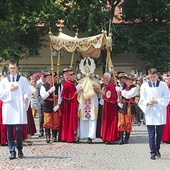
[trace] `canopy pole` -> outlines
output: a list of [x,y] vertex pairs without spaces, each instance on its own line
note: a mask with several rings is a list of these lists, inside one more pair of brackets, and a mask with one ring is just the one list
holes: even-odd
[[58,54],[57,67],[57,83],[59,83],[59,70],[60,62],[61,52],[60,54],[61,51],[59,49]]
[[[75,51],[73,51],[71,60],[70,69],[74,68],[73,67],[74,58],[75,54]],[[79,29],[77,27],[75,34],[75,36],[73,37],[78,38],[78,33]]]
[[[51,61],[51,67],[52,79],[52,83],[54,87],[54,70],[53,66],[54,66],[53,56],[53,52],[51,40],[50,41],[50,47]],[[50,27],[49,36],[52,35],[51,29]],[[56,104],[55,98],[54,101],[53,105],[55,106]],[[53,98],[55,96],[55,92],[53,92]]]
[[72,54],[71,62],[70,67],[71,70],[73,67],[74,58],[75,50]]
[[[117,83],[115,73],[113,63],[110,55],[110,51],[111,50],[107,49],[107,55],[108,63],[107,61],[108,65],[108,68],[109,71],[112,71],[113,76],[114,80],[114,81],[117,87]],[[110,70],[109,69],[109,68],[112,69]]]

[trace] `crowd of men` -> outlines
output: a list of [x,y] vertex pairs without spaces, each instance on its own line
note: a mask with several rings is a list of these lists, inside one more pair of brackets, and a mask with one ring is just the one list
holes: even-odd
[[[28,124],[26,111],[31,107],[33,116],[39,115],[39,125],[40,133],[39,137],[45,137],[47,143],[54,142],[69,142],[67,143],[78,142],[81,140],[87,140],[87,143],[92,144],[94,139],[97,137],[101,138],[105,144],[111,144],[118,140],[120,145],[128,143],[132,129],[132,124],[135,123],[140,126],[142,120],[145,125],[146,123],[149,136],[149,142],[151,158],[153,161],[157,157],[162,157],[159,151],[163,133],[164,126],[167,122],[166,118],[168,113],[167,108],[170,101],[170,93],[168,85],[170,89],[170,78],[167,73],[160,76],[156,69],[151,68],[148,73],[148,77],[142,74],[137,77],[131,74],[127,74],[122,72],[118,73],[114,76],[107,72],[103,74],[102,78],[93,74],[84,75],[80,73],[76,75],[73,70],[67,68],[63,70],[63,75],[59,77],[56,73],[50,72],[44,72],[37,76],[31,76],[28,81],[25,77],[18,75],[17,67],[16,63],[10,62],[9,67],[10,75],[2,79],[0,85],[0,98],[3,102],[2,111],[3,124],[7,126],[8,141],[8,145],[10,153],[10,159],[15,159],[16,155],[13,132],[13,128],[15,128],[18,153],[18,158],[23,158],[22,145],[22,124]],[[166,129],[166,133],[168,133],[169,141],[165,140],[163,141],[170,142],[170,129]],[[157,134],[155,141],[155,130]]]

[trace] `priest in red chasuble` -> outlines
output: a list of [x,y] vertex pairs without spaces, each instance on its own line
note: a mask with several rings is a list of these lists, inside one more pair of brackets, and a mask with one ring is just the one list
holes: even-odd
[[68,76],[63,86],[62,97],[61,109],[62,113],[61,119],[61,123],[59,137],[59,141],[68,142],[75,142],[76,134],[77,136],[78,120],[77,110],[78,104],[77,97],[78,91],[76,90],[75,83],[75,73],[71,70],[70,70],[67,75]]
[[104,91],[100,90],[98,90],[99,92],[103,94],[104,103],[103,108],[102,126],[101,133],[101,137],[103,141],[107,144],[113,142],[117,140],[119,136],[117,125],[118,121],[118,117],[117,102],[117,94],[116,92],[114,83],[111,81],[111,77],[110,73],[105,73],[103,77],[104,85]]

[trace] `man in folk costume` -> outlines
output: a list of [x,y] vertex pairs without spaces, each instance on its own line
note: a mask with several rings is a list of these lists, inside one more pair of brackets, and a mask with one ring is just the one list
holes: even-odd
[[[121,91],[121,90],[126,88],[126,82],[125,84],[126,81],[125,74],[126,73],[122,72],[118,74],[117,79],[118,77],[116,90],[117,92]],[[121,97],[121,95],[119,95],[117,99],[118,107],[121,108],[122,108]]]
[[53,83],[53,79],[56,74],[52,75],[52,73],[47,73],[45,74],[46,82],[41,86],[40,93],[41,97],[44,101],[42,108],[44,115],[44,122],[43,127],[45,128],[46,142],[49,143],[51,139],[51,135],[50,128],[52,131],[52,141],[55,142],[57,141],[57,132],[59,129],[59,125],[60,121],[61,113],[59,109],[61,102],[61,93],[62,89],[61,84],[54,83],[54,86]]
[[[79,124],[79,138],[82,139],[87,139],[87,141],[90,145],[92,143],[92,139],[95,139],[96,137],[97,118],[98,110],[98,96],[94,89],[94,87],[100,88],[99,87],[100,85],[98,81],[92,77],[92,73],[93,73],[95,69],[95,65],[94,60],[90,58],[86,58],[81,60],[79,67],[81,71],[85,76],[84,78],[80,80],[78,86],[77,84],[77,89],[81,89],[82,87],[82,90],[78,97],[79,104],[78,108]],[[89,64],[90,61],[90,66]],[[85,66],[84,64],[85,62]]]
[[75,86],[76,80],[75,73],[71,70],[69,70],[67,74],[67,79],[64,84],[63,86],[62,95],[61,111],[62,113],[61,120],[61,124],[59,132],[59,141],[68,142],[68,143],[75,142],[76,142],[76,138],[78,125],[77,106],[77,93],[78,95],[79,91],[77,91]]
[[[140,108],[141,108],[145,115],[147,128],[149,137],[149,142],[151,158],[153,160],[155,160],[155,157],[161,157],[160,151],[160,145],[162,137],[164,125],[166,122],[166,108],[169,102],[170,98],[170,93],[167,84],[163,82],[158,80],[158,74],[156,68],[152,68],[148,70],[150,81],[147,82],[142,84],[140,94],[140,100],[138,104]],[[157,135],[155,140],[155,131]]]
[[17,148],[18,152],[18,156],[19,158],[23,158],[23,154],[22,149],[23,148],[22,143],[22,126],[23,124],[27,124],[27,112],[30,102],[31,96],[31,92],[29,84],[27,79],[17,74],[17,63],[13,62],[9,62],[9,67],[10,75],[0,81],[0,98],[3,102],[2,110],[3,124],[5,124],[7,129],[7,134],[8,144],[9,150],[11,155],[10,155],[9,159],[14,159],[16,158],[16,154],[14,140],[13,129],[15,129],[16,133]]
[[[134,76],[130,74],[128,75],[126,75],[126,84],[127,86],[117,93],[120,95],[122,105],[119,109],[118,118],[118,129],[120,133],[120,139],[119,144],[129,143],[128,142],[132,129],[132,125],[134,116],[133,114],[137,113],[135,111],[135,96],[136,96],[138,92],[138,88],[133,84]],[[124,131],[125,133],[125,141],[124,138]]]
[[110,73],[105,73],[103,76],[104,87],[104,91],[100,90],[98,90],[99,92],[103,94],[104,103],[103,108],[102,126],[101,133],[101,137],[103,141],[107,144],[113,142],[117,140],[119,136],[118,134],[118,130],[117,126],[118,118],[117,101],[117,95],[114,83],[111,81],[111,77]]

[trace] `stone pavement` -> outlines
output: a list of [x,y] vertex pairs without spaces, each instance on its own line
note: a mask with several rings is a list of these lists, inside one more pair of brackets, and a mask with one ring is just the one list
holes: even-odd
[[[102,143],[101,139],[95,139],[93,144],[87,144],[86,141],[79,141],[81,142],[76,144],[60,143],[62,142],[46,144],[45,139],[43,138],[39,139],[36,133],[32,140],[34,145],[30,146],[25,146],[23,151],[25,156],[23,159],[19,159],[11,160],[8,159],[9,155],[7,146],[0,146],[0,170],[63,170],[170,170],[170,145],[162,143],[161,148],[162,158],[151,160],[149,152],[148,139],[145,125],[137,126],[133,125],[133,131],[130,138],[130,143],[125,145],[120,145],[116,142],[115,144],[110,145],[106,145]],[[36,124],[37,124],[39,118],[35,118]]]

